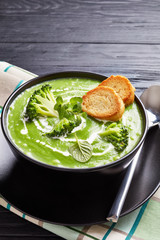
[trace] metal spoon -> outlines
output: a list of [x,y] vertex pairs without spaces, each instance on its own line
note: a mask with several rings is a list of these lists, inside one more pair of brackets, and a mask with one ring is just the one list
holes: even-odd
[[[127,170],[124,178],[112,206],[110,211],[106,219],[113,222],[117,222],[118,220],[123,206],[129,189],[135,170],[144,142],[143,142],[140,147],[133,159]],[[140,98],[144,105],[147,110],[148,117],[149,123],[149,129],[159,124],[160,122],[160,85],[156,85],[150,87],[144,91],[140,97]]]

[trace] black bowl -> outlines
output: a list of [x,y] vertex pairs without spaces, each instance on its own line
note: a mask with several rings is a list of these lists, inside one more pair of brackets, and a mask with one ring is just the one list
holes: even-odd
[[[13,92],[4,105],[2,113],[1,121],[3,133],[11,149],[19,162],[27,169],[35,172],[37,179],[44,175],[46,176],[39,195],[48,195],[48,199],[44,199],[46,205],[52,206],[53,214],[59,217],[54,221],[55,223],[74,224],[72,217],[72,212],[76,212],[79,216],[77,224],[81,224],[85,212],[90,220],[93,214],[90,210],[91,208],[86,207],[85,195],[90,196],[90,204],[92,204],[92,198],[96,196],[99,207],[105,209],[104,216],[97,217],[96,222],[106,217],[116,193],[118,189],[119,184],[114,181],[115,177],[122,175],[124,171],[132,160],[143,141],[146,135],[148,127],[148,122],[144,106],[138,97],[135,95],[135,100],[141,111],[144,124],[144,129],[143,134],[139,142],[132,151],[123,157],[111,163],[101,166],[90,168],[77,169],[57,167],[41,162],[30,157],[21,152],[11,139],[7,127],[7,116],[10,106],[14,100],[20,93],[34,85],[46,81],[62,78],[69,78],[73,77],[80,78],[87,78],[102,81],[107,78],[105,76],[87,72],[61,72],[35,78],[25,83],[14,92]],[[106,199],[105,206],[101,206],[101,198],[97,197],[103,192],[107,185],[106,193],[102,193]],[[46,187],[52,184],[54,191],[49,192]],[[98,216],[98,212],[103,212],[97,207],[97,216]],[[50,211],[52,209],[47,209],[46,213]],[[65,207],[63,205],[65,197]],[[107,195],[111,196],[108,199]]]

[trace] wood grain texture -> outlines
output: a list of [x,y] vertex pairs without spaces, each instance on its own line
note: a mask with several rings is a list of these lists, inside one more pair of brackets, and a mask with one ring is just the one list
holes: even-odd
[[106,43],[134,43],[160,44],[160,29],[159,25],[160,21],[159,7],[159,1],[140,0],[134,1],[109,1],[89,0],[85,1],[75,0],[77,1],[71,0],[67,1],[63,0],[49,0],[45,1],[37,0],[33,1],[19,0],[10,1],[12,0],[0,1],[0,20],[1,24],[0,31],[0,42],[61,42]]
[[159,80],[160,52],[160,45],[136,45],[120,44],[116,45],[108,44],[76,44],[70,43],[66,44],[44,43],[5,43],[0,45],[0,53],[2,59],[16,65],[26,69],[39,75],[61,71],[78,70],[95,72],[109,76],[112,74],[116,75],[119,74],[127,76],[133,83],[137,89],[143,89],[150,86],[152,84],[158,84]]

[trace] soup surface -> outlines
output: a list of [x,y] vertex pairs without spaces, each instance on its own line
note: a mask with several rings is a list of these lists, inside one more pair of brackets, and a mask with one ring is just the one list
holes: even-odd
[[[82,123],[72,131],[73,132],[66,137],[59,137],[58,139],[46,137],[44,133],[51,131],[56,120],[56,118],[41,118],[32,122],[25,121],[24,116],[27,103],[29,98],[35,90],[41,88],[42,85],[47,83],[51,85],[54,96],[62,96],[67,103],[72,96],[81,97],[88,91],[98,86],[99,81],[89,79],[69,78],[61,79],[54,80],[40,84],[26,90],[15,99],[10,108],[8,115],[8,127],[12,141],[16,144],[21,151],[27,155],[37,160],[54,166],[72,168],[88,168],[107,164],[118,159],[131,151],[139,141],[143,133],[143,119],[139,108],[136,102],[126,108],[122,118],[122,123],[129,129],[129,139],[127,147],[120,153],[115,150],[112,144],[102,139],[97,133],[104,132],[105,126],[103,121],[99,121],[88,116],[84,118],[82,116]],[[87,162],[83,163],[76,161],[71,155],[67,149],[76,142],[74,133],[75,131],[79,140],[87,140],[92,145],[93,151],[91,159]]]

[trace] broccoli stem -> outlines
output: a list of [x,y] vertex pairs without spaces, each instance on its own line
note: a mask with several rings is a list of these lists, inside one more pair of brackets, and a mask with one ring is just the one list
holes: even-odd
[[118,127],[113,127],[115,128],[110,128],[106,130],[103,132],[99,133],[99,134],[101,137],[105,137],[111,135],[112,134],[118,136],[119,136],[120,130],[120,128]]

